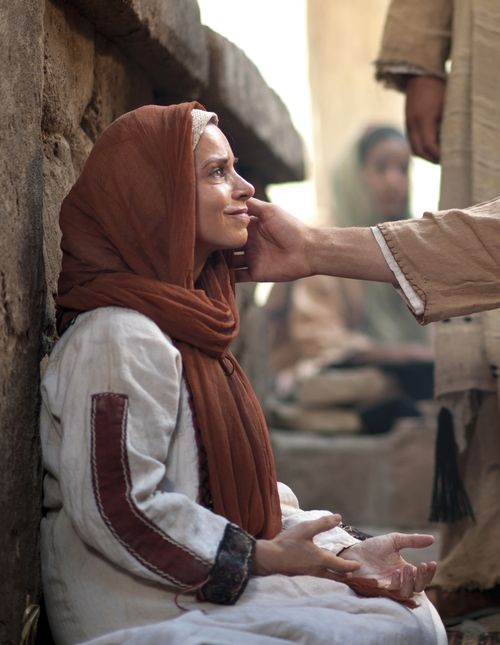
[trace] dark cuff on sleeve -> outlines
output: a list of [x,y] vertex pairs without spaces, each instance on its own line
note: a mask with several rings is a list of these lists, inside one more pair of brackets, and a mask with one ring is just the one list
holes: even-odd
[[247,584],[251,569],[252,559],[255,547],[255,540],[238,526],[228,523],[218,550],[215,562],[209,573],[208,580],[198,593],[200,600],[227,605],[234,604],[243,592]]

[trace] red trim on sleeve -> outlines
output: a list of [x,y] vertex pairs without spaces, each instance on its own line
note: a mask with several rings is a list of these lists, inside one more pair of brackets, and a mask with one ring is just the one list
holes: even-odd
[[208,577],[211,564],[177,543],[149,519],[136,505],[132,496],[132,485],[127,448],[127,423],[128,397],[122,394],[106,393],[92,394],[91,425],[92,480],[95,499],[101,516],[111,532],[124,548],[146,568],[179,587],[191,587],[204,582]]

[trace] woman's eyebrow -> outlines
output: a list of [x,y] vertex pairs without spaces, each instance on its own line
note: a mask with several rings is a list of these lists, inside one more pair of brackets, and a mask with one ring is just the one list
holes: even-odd
[[202,164],[202,169],[210,164],[215,163],[222,165],[226,165],[229,161],[229,157],[226,156],[222,157],[211,157]]
[[[208,159],[202,164],[202,168],[204,168],[209,165],[215,163],[221,165],[227,165],[231,159],[227,156],[219,157],[215,156]],[[233,158],[233,165],[234,165],[238,162],[238,158],[234,157]]]

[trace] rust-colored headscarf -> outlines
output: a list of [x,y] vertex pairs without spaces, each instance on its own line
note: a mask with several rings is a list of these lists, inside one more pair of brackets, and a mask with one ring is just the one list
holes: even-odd
[[273,538],[282,527],[273,457],[263,414],[250,385],[227,347],[238,332],[239,321],[234,295],[233,277],[224,253],[215,253],[205,267],[198,288],[193,284],[195,232],[196,186],[192,136],[192,110],[204,108],[194,102],[165,107],[145,106],[124,115],[107,128],[95,145],[78,180],[63,203],[60,216],[63,258],[58,290],[58,325],[60,334],[76,314],[102,306],[121,306],[136,310],[149,317],[174,340],[182,355],[185,377],[189,387],[201,443],[206,454],[213,509],[256,537]]

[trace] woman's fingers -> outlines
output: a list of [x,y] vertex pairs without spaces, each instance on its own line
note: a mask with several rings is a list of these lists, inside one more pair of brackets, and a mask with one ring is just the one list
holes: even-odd
[[414,593],[423,591],[431,582],[436,571],[437,566],[436,562],[424,562],[414,566],[407,563],[400,569],[395,570],[392,574],[388,588],[392,590],[399,590],[403,596],[408,597]]
[[396,569],[392,574],[388,589],[400,592],[402,596],[407,597],[411,596],[414,591],[414,587],[416,575],[416,568],[409,564],[405,564],[400,568]]
[[392,574],[389,586],[387,587],[391,590],[396,590],[400,589],[401,585],[401,571],[400,569],[396,569]]
[[348,571],[349,572],[344,572],[336,571],[329,569],[325,569],[318,573],[316,577],[321,577],[339,582],[343,582],[352,577],[352,572]]
[[339,573],[346,574],[355,571],[360,568],[361,564],[356,561],[352,560],[348,560],[342,557],[337,556],[325,550],[324,549],[326,557],[325,558],[325,571],[332,573]]
[[424,548],[434,544],[435,539],[432,535],[426,534],[414,534],[394,533],[389,535],[391,535],[393,539],[393,543],[396,550],[400,550],[406,548]]
[[[354,571],[358,569],[361,565],[356,561],[350,560],[336,555],[326,549],[312,545],[315,553],[314,558],[314,573],[311,569],[311,575],[319,575],[322,577],[331,577],[330,573],[338,573],[342,574]],[[303,522],[293,528],[287,531],[288,535],[299,541],[304,540],[311,543],[314,537],[320,533],[327,531],[337,526],[341,520],[341,516],[337,514],[332,515],[327,515],[317,519]]]
[[[399,592],[404,597],[410,597],[413,593],[423,591],[432,580],[437,566],[435,562],[425,562],[415,566],[404,561],[398,554],[399,548],[412,547],[422,547],[432,543],[434,537],[423,535],[406,535],[395,533],[370,539],[373,543],[371,550],[368,548],[370,540],[350,547],[356,560],[350,560],[348,548],[341,557],[314,544],[314,537],[337,526],[341,520],[340,515],[326,515],[315,520],[303,522],[281,533],[271,541],[257,541],[254,573],[264,575],[270,573],[281,573],[287,575],[309,575],[341,581],[360,569],[362,577],[375,578],[380,586]],[[380,566],[364,566],[363,551],[358,547],[365,545],[369,563],[377,553],[381,562]]]
[[433,561],[431,562],[426,563],[426,567],[425,586],[426,587],[430,585],[433,579],[437,569],[437,562]]
[[418,563],[415,577],[414,590],[416,592],[420,592],[424,590],[427,585],[427,567],[426,563]]
[[409,597],[413,594],[415,590],[415,585],[416,569],[413,565],[407,564],[402,568],[401,579],[401,587],[400,592],[403,597]]
[[304,539],[311,539],[318,534],[324,532],[333,528],[340,523],[342,518],[339,514],[333,514],[331,515],[326,515],[314,520],[305,521],[298,524],[295,528],[297,536]]

